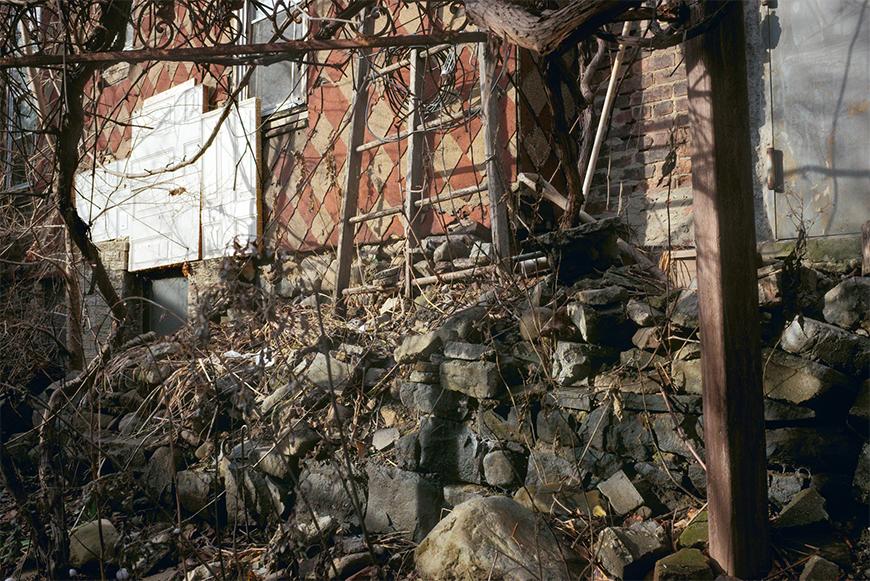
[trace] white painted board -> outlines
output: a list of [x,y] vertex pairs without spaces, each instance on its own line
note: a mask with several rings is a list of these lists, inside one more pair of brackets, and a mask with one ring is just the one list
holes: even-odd
[[[259,229],[259,205],[257,168],[259,156],[258,129],[259,114],[258,99],[252,98],[244,101],[234,108],[219,129],[214,142],[206,151],[202,160],[202,257],[206,259],[230,255],[234,253],[236,245],[244,249],[256,241]],[[222,111],[218,110],[204,115],[202,121],[203,142],[211,135]]]

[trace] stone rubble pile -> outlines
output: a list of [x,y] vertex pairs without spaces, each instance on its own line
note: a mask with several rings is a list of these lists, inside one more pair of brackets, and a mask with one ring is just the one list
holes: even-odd
[[[526,287],[466,285],[458,300],[445,287],[433,286],[417,302],[383,301],[323,341],[295,347],[290,364],[266,353],[224,353],[220,360],[191,352],[183,342],[153,342],[115,359],[96,414],[81,418],[112,468],[84,488],[85,502],[107,502],[116,515],[140,513],[128,522],[97,520],[77,527],[76,568],[104,559],[141,577],[186,558],[189,579],[206,578],[218,561],[197,562],[179,538],[205,528],[212,537],[240,529],[268,532],[266,556],[251,566],[265,578],[341,578],[415,569],[422,578],[577,579],[602,575],[609,578],[712,579],[717,575],[706,555],[704,443],[698,293],[692,289],[671,289],[636,267],[620,265],[612,231],[597,225],[579,237],[545,241],[562,258],[595,254],[595,258],[543,277]],[[776,264],[760,268],[766,434],[772,526],[778,542],[813,545],[816,553],[804,564],[801,579],[820,579],[856,568],[847,540],[870,499],[870,447],[867,442],[870,413],[868,278],[825,279],[796,314],[784,303],[782,273]],[[490,249],[477,232],[462,232],[460,236],[426,238],[418,271],[434,273],[482,264]],[[317,288],[286,277],[272,287],[278,297],[295,297],[301,306]],[[184,388],[199,366],[220,371],[197,389]],[[167,409],[188,409],[184,424],[166,428]],[[99,522],[109,531],[94,545],[90,531]],[[373,272],[398,266],[375,256]],[[22,439],[17,452],[26,457],[28,445]],[[178,505],[185,523],[175,526]]]

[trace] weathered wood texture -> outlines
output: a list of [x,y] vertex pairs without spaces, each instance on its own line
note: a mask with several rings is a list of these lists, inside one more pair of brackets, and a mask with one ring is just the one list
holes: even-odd
[[710,553],[728,575],[740,578],[761,578],[769,568],[765,443],[758,320],[752,169],[742,2],[707,1],[699,8],[708,14],[723,10],[719,26],[685,44],[692,153],[695,231],[700,301],[704,421],[709,511]]
[[474,23],[507,41],[542,55],[548,54],[556,50],[570,37],[575,41],[591,34],[597,28],[611,21],[626,10],[636,7],[640,2],[632,0],[573,0],[565,6],[556,10],[546,10],[536,14],[531,8],[532,4],[508,0],[466,0],[465,5],[468,15]]
[[[340,313],[344,308],[344,290],[349,286],[353,254],[353,245],[356,226],[349,220],[357,214],[362,153],[355,148],[364,141],[367,105],[369,64],[368,57],[370,50],[363,48],[357,58],[354,69],[354,98],[350,131],[348,139],[348,154],[340,220],[340,227],[337,254],[337,268],[334,295],[334,304]],[[369,35],[373,32],[374,20],[366,10],[363,15],[363,35]]]
[[495,81],[498,51],[498,40],[493,36],[488,41],[479,45],[480,77],[480,89],[484,126],[484,140],[486,160],[486,168],[492,235],[495,253],[499,260],[508,260],[511,256],[511,235],[506,196],[508,191],[505,181],[505,169],[502,165],[498,143],[499,127],[506,122],[500,112],[503,111]]

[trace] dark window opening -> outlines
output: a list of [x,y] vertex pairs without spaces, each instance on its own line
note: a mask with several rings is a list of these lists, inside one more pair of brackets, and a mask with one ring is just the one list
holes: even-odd
[[144,319],[143,324],[145,332],[152,331],[161,336],[172,335],[187,323],[188,295],[188,280],[179,271],[171,270],[151,275],[147,275],[143,283],[144,309]]

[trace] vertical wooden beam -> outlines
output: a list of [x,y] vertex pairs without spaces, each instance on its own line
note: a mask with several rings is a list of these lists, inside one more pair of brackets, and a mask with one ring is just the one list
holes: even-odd
[[425,134],[422,130],[422,118],[420,103],[423,94],[424,68],[419,49],[413,48],[410,57],[410,81],[409,85],[407,130],[409,134],[407,152],[406,191],[404,205],[406,246],[405,251],[405,295],[410,298],[413,293],[413,262],[418,257],[417,250],[420,244],[419,235],[420,216],[424,208],[416,202],[422,200],[424,186],[423,153]]
[[709,0],[696,7],[698,18],[723,10],[716,27],[684,45],[688,79],[689,125],[691,133],[694,225],[696,243],[702,360],[704,429],[706,456],[710,554],[728,575],[740,578],[761,578],[769,569],[766,469],[756,271],[756,247],[744,27],[742,2]]
[[504,181],[504,174],[500,162],[501,149],[498,136],[499,128],[505,121],[500,112],[502,110],[495,84],[495,76],[498,53],[498,39],[490,34],[488,40],[479,44],[480,80],[481,108],[483,114],[487,183],[490,206],[490,218],[494,250],[500,264],[506,268],[511,268],[507,261],[512,257],[511,246],[511,232],[508,217],[506,195],[508,191]]
[[[361,48],[356,56],[354,71],[354,93],[349,134],[347,141],[347,152],[345,184],[342,201],[339,237],[337,253],[337,268],[334,295],[334,305],[338,313],[343,313],[345,309],[345,301],[343,292],[349,286],[354,250],[355,225],[349,221],[358,212],[358,203],[362,153],[357,151],[357,147],[364,141],[365,125],[367,109],[369,64],[368,59],[371,49]],[[361,15],[363,36],[370,36],[374,29],[374,21],[369,10],[365,9]]]

